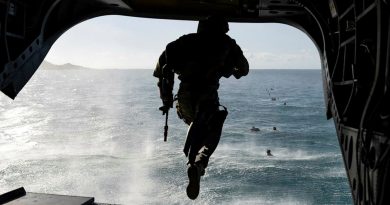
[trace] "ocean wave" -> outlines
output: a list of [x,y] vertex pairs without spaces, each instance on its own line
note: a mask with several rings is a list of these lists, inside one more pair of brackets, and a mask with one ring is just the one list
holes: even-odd
[[[64,72],[60,71],[38,73],[39,80],[29,83],[30,90],[11,103],[0,100],[0,152],[2,159],[0,166],[0,188],[9,188],[18,184],[27,185],[30,191],[46,191],[68,194],[82,193],[95,195],[97,201],[127,204],[266,204],[285,204],[283,205],[329,203],[340,190],[349,190],[348,185],[333,177],[344,177],[340,153],[337,141],[334,131],[334,126],[317,126],[326,122],[321,88],[312,92],[306,87],[308,78],[298,78],[294,81],[285,79],[276,84],[277,78],[270,79],[262,74],[252,80],[238,81],[244,83],[228,85],[221,83],[221,103],[228,107],[229,113],[225,123],[220,144],[211,158],[205,175],[202,180],[200,197],[194,202],[188,199],[185,193],[187,183],[186,166],[187,160],[182,152],[187,126],[172,113],[169,120],[169,135],[167,144],[162,141],[164,122],[164,118],[158,110],[160,103],[154,80],[150,78],[140,78],[138,74],[131,71],[116,72],[112,71]],[[308,183],[313,179],[321,191],[317,196],[311,188],[292,190],[301,184]],[[328,181],[341,189],[333,190],[320,185]],[[272,101],[264,88],[273,88],[272,97],[277,97],[277,101]],[[266,157],[266,149],[271,149],[274,157]],[[252,126],[260,127],[260,132],[250,132]],[[49,82],[47,86],[37,85],[41,81]],[[245,89],[247,85],[252,88],[256,86],[262,89]],[[150,76],[150,71],[145,71],[142,76]],[[115,74],[109,78],[105,78],[108,74]],[[84,83],[94,81],[90,86]],[[273,131],[273,126],[277,127],[278,131]],[[265,188],[268,184],[270,191]]]
[[314,154],[310,152],[308,152],[304,150],[300,150],[282,149],[277,148],[272,150],[272,154],[275,156],[269,157],[270,160],[279,160],[283,161],[298,160],[318,160],[324,158],[334,157],[335,155],[334,153],[330,153]]
[[284,197],[267,199],[266,197],[254,197],[254,196],[250,198],[246,198],[236,199],[230,202],[225,203],[223,204],[232,205],[239,205],[243,204],[250,205],[260,205],[258,204],[265,205],[308,205],[312,204],[311,200],[307,199],[299,199],[292,197]]
[[314,173],[315,177],[320,178],[347,178],[347,173],[345,169],[343,168],[327,167],[328,168],[323,168],[320,172]]
[[280,147],[271,148],[271,152],[273,156],[266,156],[266,150],[270,149],[270,146],[262,145],[258,145],[250,141],[242,141],[237,140],[237,142],[233,144],[231,143],[225,143],[220,145],[217,149],[218,154],[226,157],[233,156],[240,158],[241,157],[245,159],[249,157],[260,158],[269,160],[286,161],[311,160],[316,160],[328,158],[332,158],[339,157],[339,153],[328,152],[320,153],[313,153],[313,151],[308,151],[303,149],[279,148]]

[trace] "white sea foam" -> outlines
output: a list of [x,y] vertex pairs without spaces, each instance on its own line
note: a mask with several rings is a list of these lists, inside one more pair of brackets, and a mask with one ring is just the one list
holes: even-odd
[[277,149],[272,149],[272,153],[274,156],[268,158],[271,160],[317,160],[322,158],[326,158],[335,155],[332,153],[328,154],[330,153],[316,154],[310,153],[304,150],[297,149],[297,150],[286,149],[280,148],[275,148]]

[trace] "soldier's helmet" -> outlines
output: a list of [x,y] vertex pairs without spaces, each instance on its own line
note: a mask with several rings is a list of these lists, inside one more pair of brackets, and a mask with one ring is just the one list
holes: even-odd
[[199,21],[198,26],[197,33],[208,33],[217,34],[221,33],[224,34],[228,32],[229,31],[229,27],[228,23],[226,19],[220,16],[211,16],[207,18]]

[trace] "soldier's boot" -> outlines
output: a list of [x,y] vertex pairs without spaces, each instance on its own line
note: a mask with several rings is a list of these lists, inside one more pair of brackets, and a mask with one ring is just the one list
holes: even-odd
[[209,158],[208,148],[204,146],[200,149],[200,150],[196,158],[194,163],[188,163],[188,167],[187,172],[189,180],[189,183],[187,187],[187,196],[191,199],[196,199],[199,194],[200,186],[200,179],[205,173],[205,169],[207,166]]
[[204,173],[204,167],[200,164],[189,164],[188,167],[187,172],[189,180],[189,183],[186,190],[187,194],[188,197],[193,200],[196,199],[199,194],[200,186],[200,179],[201,177]]

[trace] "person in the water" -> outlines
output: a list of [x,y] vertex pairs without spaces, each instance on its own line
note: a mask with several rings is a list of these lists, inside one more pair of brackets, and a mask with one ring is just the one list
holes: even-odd
[[228,21],[221,17],[213,16],[199,21],[197,33],[193,33],[185,35],[167,45],[165,50],[161,55],[153,75],[159,79],[158,84],[163,105],[160,109],[165,115],[173,105],[173,96],[172,92],[174,81],[174,74],[178,74],[178,79],[181,81],[177,95],[178,102],[176,106],[178,115],[189,127],[186,143],[183,151],[188,158],[188,171],[189,184],[187,187],[187,194],[190,199],[196,199],[199,193],[200,183],[200,177],[204,174],[210,157],[215,150],[219,142],[222,130],[223,124],[228,113],[226,108],[219,103],[218,91],[220,78],[233,76],[238,79],[248,74],[249,70],[249,64],[242,51],[235,41],[226,34],[229,29]]
[[256,132],[260,131],[260,129],[256,127],[252,126],[251,131]]
[[273,156],[273,154],[272,154],[270,149],[267,149],[266,153],[268,157],[269,156]]

